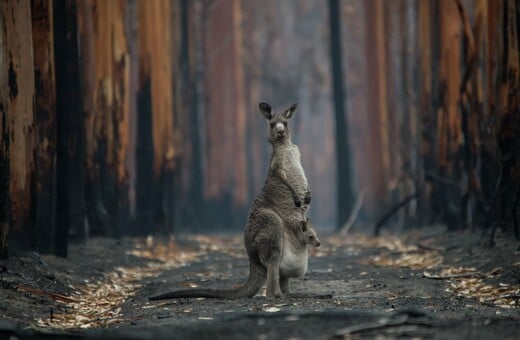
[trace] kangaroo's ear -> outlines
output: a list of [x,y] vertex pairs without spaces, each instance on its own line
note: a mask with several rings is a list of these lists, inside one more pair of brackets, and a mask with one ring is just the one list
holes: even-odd
[[301,228],[302,232],[306,232],[307,230],[307,222],[308,221],[305,220],[301,221]]
[[282,115],[284,118],[289,119],[292,117],[297,108],[297,103],[294,103],[290,108],[285,111]]
[[262,113],[267,120],[269,120],[273,118],[273,112],[272,108],[269,104],[262,102],[259,105],[260,112]]

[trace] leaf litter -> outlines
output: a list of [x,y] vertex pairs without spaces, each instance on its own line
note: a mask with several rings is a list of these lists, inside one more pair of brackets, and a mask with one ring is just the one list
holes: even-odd
[[[385,250],[380,255],[370,256],[369,264],[385,267],[404,267],[418,270],[422,269],[424,278],[433,279],[449,280],[450,284],[445,290],[458,296],[477,299],[481,303],[494,305],[501,308],[520,308],[520,284],[514,284],[504,283],[492,284],[487,281],[500,275],[501,268],[496,268],[484,274],[479,273],[476,268],[454,267],[444,268],[437,274],[424,270],[440,267],[445,260],[441,254],[445,249],[441,248],[407,245],[402,240],[395,236],[373,237],[361,235],[357,235],[348,241],[343,240],[331,239],[332,243],[338,246],[347,244],[365,248],[381,248]],[[513,265],[520,266],[520,262]]]
[[[64,312],[56,313],[46,318],[40,318],[37,323],[41,327],[67,329],[107,327],[125,321],[121,311],[121,304],[131,298],[140,287],[139,281],[145,278],[154,276],[163,271],[182,266],[208,253],[221,252],[237,258],[245,258],[241,237],[227,238],[198,235],[188,238],[197,244],[198,248],[192,251],[179,250],[173,239],[163,242],[157,242],[151,237],[136,243],[135,248],[127,253],[138,257],[149,259],[144,267],[118,267],[112,272],[105,274],[102,279],[95,283],[88,283],[74,287],[74,293],[56,301],[64,305]],[[359,234],[347,238],[329,237],[322,247],[315,249],[315,256],[329,256],[338,248],[348,249],[349,254],[359,253],[359,248],[376,248],[381,249],[380,255],[369,255],[369,264],[390,267],[405,267],[423,270],[423,277],[445,280],[450,283],[446,290],[459,296],[475,298],[483,304],[490,304],[504,308],[518,308],[518,301],[520,294],[520,285],[495,282],[495,285],[484,281],[489,278],[496,278],[500,275],[499,270],[480,275],[476,268],[453,267],[440,269],[443,264],[443,249],[427,248],[409,244],[395,236],[372,237]],[[263,305],[260,310],[270,313],[275,313],[282,309],[277,305]],[[151,308],[155,306],[146,304],[142,308]],[[430,272],[433,268],[438,268],[436,273]],[[190,287],[197,284],[189,283]],[[192,311],[186,310],[186,314]]]
[[[198,240],[201,246],[193,251],[179,250],[173,238],[169,239],[166,243],[154,241],[153,236],[148,236],[145,241],[136,241],[135,248],[127,252],[128,255],[149,259],[144,266],[130,267],[118,266],[111,272],[105,273],[101,279],[96,282],[68,286],[74,291],[68,296],[49,296],[64,306],[63,312],[51,312],[48,317],[37,319],[36,323],[40,327],[59,329],[73,329],[102,328],[123,322],[124,320],[121,310],[121,304],[131,298],[141,286],[140,281],[146,278],[153,277],[164,271],[185,265],[210,251],[215,251],[214,247],[209,246],[211,239]],[[34,293],[38,293],[35,289],[22,287],[18,288]]]

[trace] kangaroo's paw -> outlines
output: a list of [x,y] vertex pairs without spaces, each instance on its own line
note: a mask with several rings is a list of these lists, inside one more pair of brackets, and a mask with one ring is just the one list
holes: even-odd
[[309,191],[307,191],[304,198],[304,203],[306,204],[310,204],[312,196],[311,197],[311,192]]

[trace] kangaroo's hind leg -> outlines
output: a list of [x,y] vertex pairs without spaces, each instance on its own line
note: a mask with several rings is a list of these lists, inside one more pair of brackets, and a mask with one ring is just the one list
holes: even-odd
[[262,262],[264,262],[267,268],[267,273],[266,296],[268,298],[279,298],[283,296],[280,285],[279,269],[280,259],[280,251],[277,250],[269,252],[268,257],[263,259]]
[[256,215],[254,219],[249,224],[246,239],[246,247],[251,244],[248,251],[251,253],[256,253],[261,264],[266,268],[267,274],[266,294],[268,298],[275,298],[283,296],[280,286],[280,264],[283,247],[283,221],[273,210],[266,209]]

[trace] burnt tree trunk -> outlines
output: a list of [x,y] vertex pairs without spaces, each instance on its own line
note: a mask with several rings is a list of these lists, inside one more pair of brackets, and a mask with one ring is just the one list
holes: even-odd
[[0,110],[2,114],[1,125],[0,157],[2,161],[0,167],[1,196],[0,219],[0,256],[7,257],[7,242],[10,247],[10,252],[36,249],[36,234],[33,211],[34,207],[34,188],[33,184],[35,168],[34,158],[35,144],[34,117],[34,87],[32,27],[31,22],[30,0],[23,1],[0,1],[0,17],[2,21],[0,37],[0,53],[4,54],[2,58],[0,85]]
[[38,250],[42,253],[52,253],[55,233],[56,193],[56,103],[55,80],[53,15],[52,0],[32,0],[32,26],[35,82],[35,117],[37,137],[35,159],[36,166],[35,181],[35,221],[38,238]]
[[201,1],[195,1],[181,0],[180,5],[180,26],[179,79],[180,86],[177,90],[178,103],[176,108],[177,124],[181,126],[180,137],[184,144],[179,166],[176,171],[175,188],[175,227],[191,226],[196,233],[204,218],[200,212],[204,210],[202,195],[203,191],[202,142],[201,94],[201,67],[200,57],[201,29],[200,25]]
[[[141,233],[153,231],[172,231],[174,205],[170,194],[173,190],[173,176],[179,151],[178,146],[180,142],[174,128],[174,104],[172,95],[174,90],[173,78],[176,71],[172,60],[177,60],[178,47],[174,44],[179,39],[173,39],[176,32],[172,32],[172,14],[177,3],[161,0],[151,2],[138,2],[138,41],[139,67],[138,104],[137,156],[136,201],[137,208],[137,232]],[[177,24],[176,17],[173,23]]]
[[[12,96],[11,93],[8,73],[4,72],[0,72],[0,164],[0,198],[0,259],[6,259],[8,256],[8,236],[10,224],[10,197],[9,193],[10,171],[10,159],[9,155],[10,151],[10,129],[11,123],[8,108]],[[9,32],[5,23],[8,18],[9,12],[7,2],[0,2],[0,17],[1,21],[0,30],[0,69],[5,70],[9,68],[6,38],[7,39]]]
[[[244,79],[242,57],[243,52],[242,29],[242,5],[239,0],[225,1],[212,1],[209,6],[204,7],[204,23],[205,27],[202,45],[204,56],[203,61],[205,74],[203,80],[205,113],[205,125],[203,129],[206,139],[204,178],[204,197],[207,203],[206,215],[212,228],[242,225],[246,215],[248,196],[246,153],[246,131],[244,89]],[[227,82],[228,86],[221,85]]]
[[57,163],[56,167],[57,183],[56,199],[57,203],[56,222],[55,253],[61,256],[67,256],[69,233],[77,240],[83,241],[87,238],[85,199],[85,171],[86,167],[85,124],[82,102],[77,33],[77,2],[72,0],[54,0],[54,12],[55,64],[61,66],[56,68],[56,83],[57,135]]
[[418,1],[418,26],[417,43],[419,63],[420,81],[416,83],[419,89],[418,118],[420,127],[418,141],[420,148],[419,163],[420,161],[419,172],[417,178],[417,187],[420,189],[418,203],[417,216],[420,225],[428,224],[433,222],[432,188],[434,184],[433,180],[435,169],[435,131],[436,123],[434,106],[433,85],[434,70],[433,66],[437,59],[436,50],[432,42],[433,27],[435,22],[434,9],[432,1]]
[[337,188],[337,229],[340,229],[347,220],[353,206],[353,191],[351,181],[352,177],[350,163],[351,158],[349,140],[349,136],[346,116],[347,116],[346,104],[348,99],[344,81],[342,45],[342,41],[339,0],[329,0],[330,30],[330,42],[334,103],[335,122],[336,132],[335,136],[336,144]]
[[130,56],[128,49],[125,18],[127,7],[126,1],[83,1],[78,3],[78,26],[80,38],[80,50],[79,54],[81,62],[83,107],[86,116],[87,190],[87,209],[92,235],[118,236],[129,220],[128,196],[128,166],[126,162],[128,156],[130,107]]

